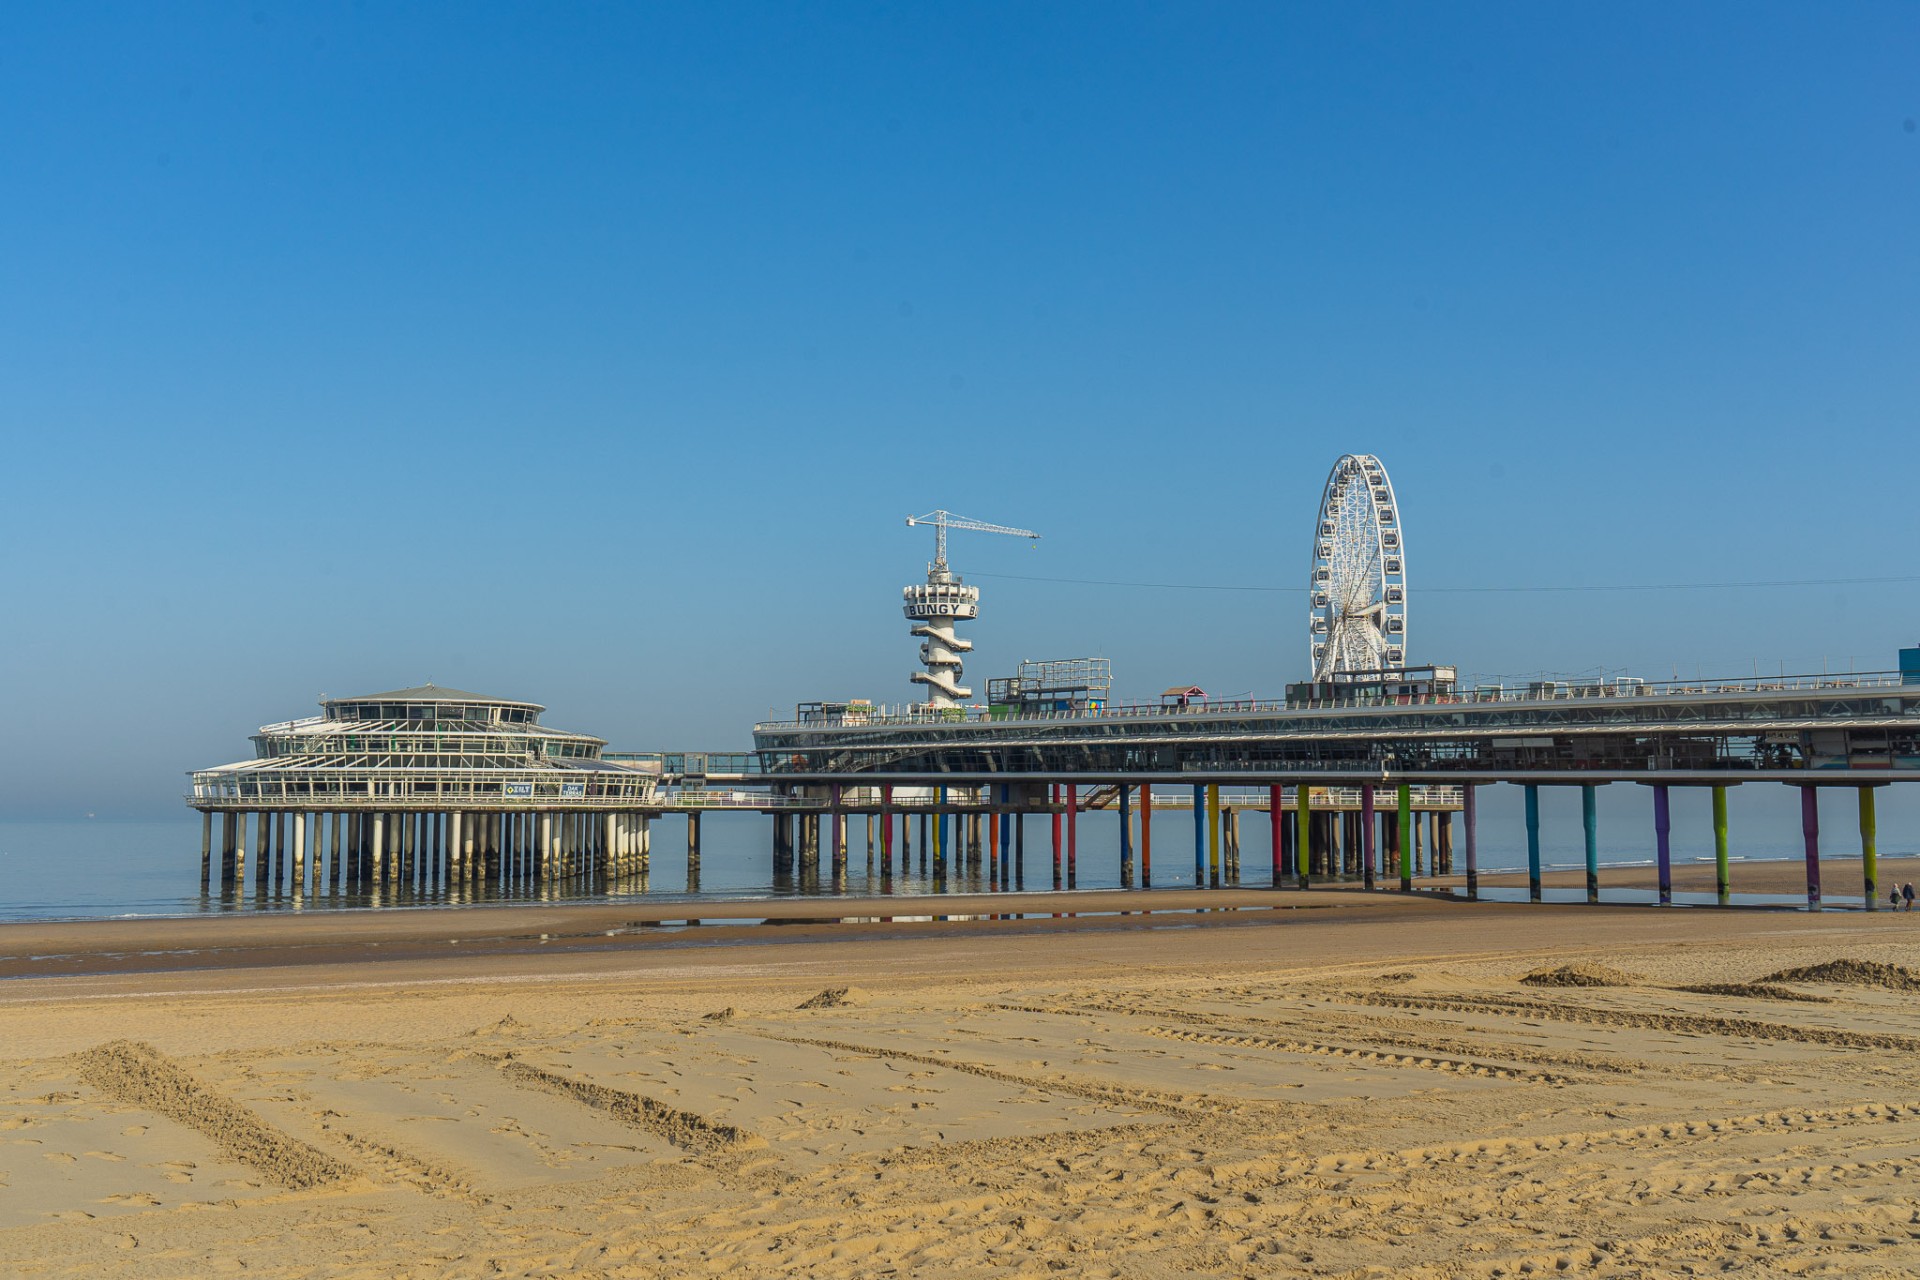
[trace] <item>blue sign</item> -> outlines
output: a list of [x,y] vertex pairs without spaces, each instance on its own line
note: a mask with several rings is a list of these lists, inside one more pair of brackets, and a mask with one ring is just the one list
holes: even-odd
[[529,782],[508,782],[503,784],[504,794],[509,797],[531,798],[533,794],[533,784]]
[[586,784],[582,782],[561,783],[561,797],[566,798],[584,798],[586,794]]

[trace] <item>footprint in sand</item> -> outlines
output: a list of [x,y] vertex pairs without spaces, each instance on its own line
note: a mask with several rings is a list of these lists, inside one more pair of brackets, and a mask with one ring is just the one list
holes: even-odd
[[121,1130],[121,1136],[134,1137],[139,1137],[144,1135],[148,1130],[148,1126],[142,1125],[133,1125]]
[[74,1164],[78,1158],[66,1152],[45,1152],[42,1157],[52,1162],[63,1164]]

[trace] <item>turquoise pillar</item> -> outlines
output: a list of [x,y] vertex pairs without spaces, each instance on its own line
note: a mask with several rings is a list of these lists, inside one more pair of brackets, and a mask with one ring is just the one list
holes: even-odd
[[1524,789],[1529,878],[1529,900],[1535,902],[1542,901],[1542,881],[1539,831],[1540,826],[1538,784],[1525,784]]
[[1597,904],[1599,900],[1599,887],[1597,849],[1597,787],[1591,783],[1582,786],[1582,815],[1585,851],[1586,884],[1587,900],[1589,904]]

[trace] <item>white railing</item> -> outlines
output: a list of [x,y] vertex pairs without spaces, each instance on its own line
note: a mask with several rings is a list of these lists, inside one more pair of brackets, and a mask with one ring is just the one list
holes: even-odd
[[931,710],[919,704],[877,706],[857,719],[768,721],[755,724],[755,731],[790,731],[811,728],[856,728],[872,726],[1050,722],[1209,716],[1227,714],[1284,714],[1296,711],[1465,704],[1548,704],[1587,699],[1643,699],[1688,696],[1749,696],[1780,693],[1802,694],[1907,687],[1920,694],[1920,687],[1905,683],[1900,672],[1747,677],[1711,681],[1555,680],[1529,681],[1527,686],[1482,685],[1446,694],[1357,696],[1340,699],[1224,699],[1175,704],[1123,704],[1077,710],[1028,712],[996,718],[983,706]]

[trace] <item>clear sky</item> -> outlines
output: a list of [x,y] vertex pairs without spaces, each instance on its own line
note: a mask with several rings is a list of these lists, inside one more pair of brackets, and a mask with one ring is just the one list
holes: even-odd
[[[1412,657],[1483,673],[1886,667],[1916,637],[1913,483],[1920,356],[1920,8],[1912,4],[1238,5],[289,5],[9,5],[0,10],[0,654],[10,726],[0,753],[0,813],[168,812],[189,768],[243,757],[254,725],[310,712],[313,698],[432,681],[547,702],[551,721],[637,748],[746,746],[750,721],[809,697],[913,697],[899,588],[923,573],[932,538],[901,517],[936,507],[1042,531],[1042,543],[956,534],[953,562],[986,590],[968,681],[978,689],[1023,657],[1108,655],[1124,695],[1194,680],[1219,693],[1277,692],[1306,665],[1303,582],[1319,486],[1341,452],[1379,453],[1399,488],[1409,543]],[[1441,590],[1787,579],[1824,585],[1650,592]],[[1236,585],[1264,592],[1096,586],[1031,578]]]

